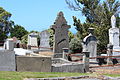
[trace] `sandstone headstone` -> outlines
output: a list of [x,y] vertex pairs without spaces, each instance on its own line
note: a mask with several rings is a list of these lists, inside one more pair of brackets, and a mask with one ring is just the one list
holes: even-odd
[[28,45],[33,46],[38,46],[37,42],[37,38],[38,34],[36,33],[32,33],[28,35]]
[[15,52],[14,51],[4,50],[0,50],[0,71],[15,71],[16,69],[15,56]]
[[46,30],[44,32],[43,30],[40,34],[40,51],[50,51],[50,47],[49,42],[50,33]]
[[67,22],[65,18],[64,17],[63,12],[59,12],[56,19],[54,23],[55,24],[50,27],[54,30],[55,33],[54,38],[54,45],[53,52],[56,53],[61,53],[64,51],[61,49],[65,48],[69,48],[69,41],[68,34],[68,30],[70,27],[70,25],[67,25]]
[[[85,51],[90,52],[90,57],[96,57],[97,55],[97,40],[95,36],[93,34],[94,28],[89,28],[89,30],[90,34],[83,39],[83,52],[87,52]],[[96,62],[96,59],[90,59],[91,62]]]

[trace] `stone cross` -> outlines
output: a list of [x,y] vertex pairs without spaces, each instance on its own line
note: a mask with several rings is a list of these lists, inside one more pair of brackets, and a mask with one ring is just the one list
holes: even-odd
[[70,27],[70,25],[67,25],[67,22],[65,18],[64,19],[64,15],[63,12],[59,12],[56,19],[54,23],[55,24],[51,26],[51,29],[53,29],[55,33],[54,38],[54,42],[55,40],[53,50],[54,53],[62,53],[63,52],[62,48],[69,48],[69,41],[68,34],[68,30]]
[[45,30],[41,32],[40,35],[40,50],[42,51],[46,51],[50,50],[49,40],[50,34],[47,30]]

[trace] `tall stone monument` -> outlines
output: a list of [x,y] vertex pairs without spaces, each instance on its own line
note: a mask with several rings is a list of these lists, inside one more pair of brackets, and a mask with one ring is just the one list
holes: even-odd
[[54,42],[55,40],[54,45],[53,52],[56,53],[62,53],[63,51],[62,47],[63,48],[69,48],[69,41],[68,34],[68,30],[70,27],[70,25],[67,25],[67,22],[65,18],[64,19],[64,15],[63,12],[59,12],[56,19],[54,23],[55,24],[51,26],[51,29],[53,29],[55,33],[54,38]]
[[40,51],[50,51],[50,47],[49,42],[50,33],[46,30],[45,30],[41,32],[40,35]]
[[115,56],[120,55],[120,52],[116,52],[119,51],[120,51],[119,40],[119,35],[120,33],[119,28],[116,27],[116,18],[114,14],[111,18],[111,24],[112,28],[109,29],[109,44],[113,45],[113,55]]
[[[89,28],[89,35],[84,38],[83,41],[83,52],[90,52],[89,56],[90,54],[90,57],[96,57],[97,55],[97,40],[95,36],[93,34],[94,28]],[[91,62],[96,62],[96,59],[90,59]]]
[[32,33],[28,35],[28,45],[33,46],[38,46],[37,39],[38,34],[36,33]]

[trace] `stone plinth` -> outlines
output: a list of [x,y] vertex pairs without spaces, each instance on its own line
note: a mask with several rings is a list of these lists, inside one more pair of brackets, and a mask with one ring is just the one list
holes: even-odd
[[50,57],[40,57],[30,56],[32,57],[28,56],[16,56],[17,67],[17,71],[26,71],[39,72],[51,72],[51,69],[52,61]]
[[53,64],[52,67],[52,72],[78,72],[83,73],[84,71],[84,65],[81,63],[69,62],[71,63],[58,64]]
[[14,51],[6,50],[1,50],[0,53],[0,71],[16,71],[16,67],[15,58],[15,52]]

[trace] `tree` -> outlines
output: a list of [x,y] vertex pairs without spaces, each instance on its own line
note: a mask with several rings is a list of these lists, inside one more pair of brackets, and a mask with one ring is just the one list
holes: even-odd
[[25,30],[25,28],[20,25],[16,25],[11,29],[10,33],[11,32],[10,36],[13,37],[15,37],[19,39],[20,41],[24,35],[28,34],[28,32],[29,31]]
[[70,53],[81,53],[82,51],[82,46],[81,42],[79,38],[76,37],[72,39],[69,44]]
[[10,18],[12,14],[8,12],[1,7],[0,8],[0,41],[4,41],[8,36],[7,35],[9,34],[10,30],[11,29],[13,24],[14,24],[14,22],[10,20]]
[[[83,39],[88,33],[88,28],[91,27],[95,28],[95,34],[97,38],[99,41],[98,46],[98,50],[102,50],[106,49],[106,47],[108,43],[108,29],[110,28],[111,24],[111,16],[115,14],[118,10],[118,9],[120,6],[120,2],[115,0],[108,0],[102,2],[102,4],[100,0],[74,0],[74,2],[69,1],[71,0],[66,0],[66,2],[69,6],[72,9],[76,11],[81,11],[82,13],[86,18],[86,22],[82,23],[81,24],[80,19],[78,19],[74,16],[73,18],[74,24],[72,25],[76,26],[76,30],[78,31],[77,34],[80,39]],[[116,15],[117,20],[120,18],[118,17],[120,16]],[[117,21],[117,26],[119,25],[119,21]]]

